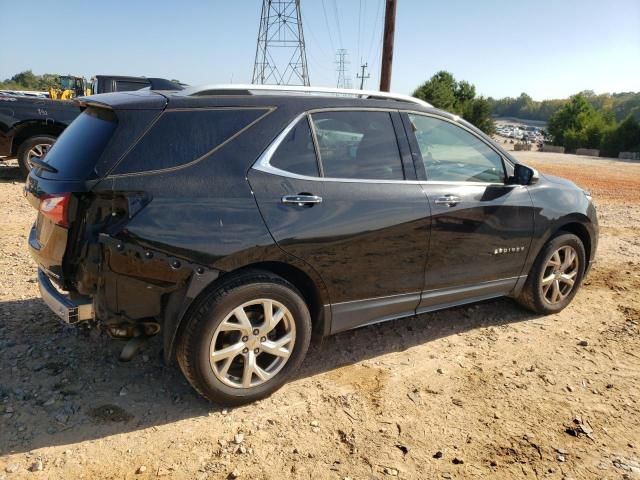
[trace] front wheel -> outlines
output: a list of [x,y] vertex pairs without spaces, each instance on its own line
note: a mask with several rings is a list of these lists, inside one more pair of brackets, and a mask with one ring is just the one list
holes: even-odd
[[193,308],[179,337],[176,354],[179,365],[186,378],[198,392],[210,401],[227,405],[237,405],[254,401],[269,395],[278,389],[295,373],[305,357],[311,337],[311,321],[308,308],[299,292],[289,283],[280,277],[264,272],[248,272],[229,279],[203,297]]
[[517,299],[522,305],[537,313],[544,314],[551,314],[559,312],[568,305],[576,294],[580,286],[584,275],[586,263],[586,255],[582,241],[575,235],[568,233],[562,233],[551,239],[542,250],[532,268],[522,291]]

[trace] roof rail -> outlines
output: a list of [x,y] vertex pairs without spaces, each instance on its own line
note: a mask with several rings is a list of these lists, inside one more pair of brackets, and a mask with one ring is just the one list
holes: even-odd
[[175,94],[179,96],[227,95],[250,95],[261,94],[300,93],[314,95],[329,95],[352,96],[374,99],[387,99],[407,102],[417,104],[424,107],[433,107],[429,103],[414,97],[407,95],[368,90],[346,89],[323,87],[290,86],[278,85],[234,84],[213,84],[189,87]]

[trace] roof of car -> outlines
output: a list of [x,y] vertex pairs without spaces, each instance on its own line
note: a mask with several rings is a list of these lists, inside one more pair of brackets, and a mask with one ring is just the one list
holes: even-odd
[[238,85],[214,85],[203,87],[191,87],[181,91],[144,89],[135,91],[99,94],[86,97],[81,97],[76,100],[81,106],[96,104],[117,109],[167,109],[236,107],[245,108],[281,108],[291,111],[304,111],[328,108],[376,108],[410,110],[434,113],[458,121],[457,116],[433,107],[426,102],[406,95],[391,94],[383,92],[321,88],[317,90],[313,88],[288,87],[280,88],[263,88],[268,86]]

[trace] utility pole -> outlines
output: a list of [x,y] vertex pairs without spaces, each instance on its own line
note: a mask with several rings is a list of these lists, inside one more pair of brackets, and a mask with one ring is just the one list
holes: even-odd
[[392,68],[395,26],[396,8],[396,0],[386,0],[386,4],[384,30],[383,47],[381,66],[380,87],[380,91],[390,91],[391,76]]
[[347,49],[339,49],[336,54],[337,58],[336,62],[337,66],[338,79],[337,82],[337,88],[351,88],[351,84],[350,80],[347,76],[347,67],[349,63],[346,59],[347,53]]
[[310,86],[308,71],[300,7],[300,0],[263,0],[252,81],[253,84],[300,85]]
[[361,65],[362,74],[360,75],[357,74],[356,77],[360,79],[360,90],[363,90],[364,84],[364,80],[370,78],[370,74],[365,75],[365,70],[368,66],[368,63],[365,63]]

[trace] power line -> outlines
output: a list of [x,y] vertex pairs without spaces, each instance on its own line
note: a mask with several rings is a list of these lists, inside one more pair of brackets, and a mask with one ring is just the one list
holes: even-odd
[[378,31],[378,27],[377,26],[378,20],[380,13],[382,4],[386,0],[379,0],[378,6],[373,24],[369,48],[368,52],[367,59],[370,59],[374,43],[375,35],[376,31]]
[[332,52],[333,51],[335,51],[334,44],[332,37],[327,14],[324,0],[322,0],[322,4],[325,21],[325,22],[329,36],[330,43]]
[[361,30],[362,8],[362,0],[359,0],[358,21],[357,42],[357,57],[361,62],[360,53],[360,42]]
[[333,4],[334,14],[338,31],[338,36],[340,45],[339,45],[341,49],[344,45],[342,39],[341,33],[341,29],[338,11],[336,0],[333,0]]

